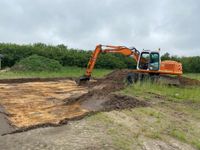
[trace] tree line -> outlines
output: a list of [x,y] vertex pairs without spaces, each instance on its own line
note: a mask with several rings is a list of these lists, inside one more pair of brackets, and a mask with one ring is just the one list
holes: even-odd
[[[90,57],[92,53],[92,51],[88,51],[70,48],[64,45],[63,44],[54,46],[52,45],[48,45],[41,43],[30,44],[22,45],[6,43],[0,43],[0,54],[4,54],[4,58],[2,60],[2,67],[11,67],[22,59],[30,56],[35,54],[41,56],[48,58],[57,60],[63,66],[69,66],[86,67]],[[98,59],[95,68],[117,69],[118,68],[129,68],[131,69],[136,68],[136,63],[133,59],[133,58],[128,57],[118,54],[111,54],[107,53],[105,54],[101,54]],[[162,56],[162,60],[167,60],[165,59],[174,60],[181,62],[183,65],[184,72],[199,73],[200,73],[200,56],[188,57],[184,57],[170,56],[168,52]]]
[[[4,54],[4,58],[2,60],[2,67],[11,67],[22,59],[35,54],[41,56],[59,61],[61,65],[65,66],[69,66],[86,67],[90,57],[91,57],[92,51],[88,51],[76,49],[68,48],[67,46],[63,45],[51,46],[53,45],[48,45],[41,43],[32,44],[26,45],[11,44],[5,43],[0,43],[0,54]],[[99,57],[95,66],[95,68],[104,68],[108,69],[121,68],[135,68],[136,64],[132,58],[126,57],[119,54],[110,54],[106,53],[108,54],[101,54]]]

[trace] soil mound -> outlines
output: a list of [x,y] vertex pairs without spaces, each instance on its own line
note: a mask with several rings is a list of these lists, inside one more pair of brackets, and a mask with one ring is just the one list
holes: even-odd
[[119,90],[124,88],[125,86],[125,81],[127,74],[131,72],[130,70],[126,69],[122,70],[116,70],[112,72],[103,78],[97,80],[97,82],[92,85],[91,83],[91,86],[95,87],[93,86],[99,85],[97,86],[104,85],[104,87],[102,88],[104,91],[105,92],[111,92]]
[[200,81],[198,80],[185,77],[180,77],[180,80],[179,78],[181,85],[197,86],[200,86]]
[[107,101],[102,104],[104,108],[105,111],[113,110],[117,110],[128,109],[141,106],[142,107],[148,106],[148,104],[146,102],[137,100],[138,99],[128,96],[122,95],[112,94],[114,95],[110,95],[110,100]]
[[91,83],[84,85],[89,87],[89,92],[80,96],[76,96],[72,98],[68,99],[66,99],[66,103],[67,105],[75,103],[75,102],[78,103],[84,108],[91,111],[104,111],[117,110],[115,109],[121,110],[119,109],[133,108],[139,106],[145,106],[149,105],[146,102],[138,100],[135,98],[128,96],[121,95],[117,94],[112,94],[115,92],[121,90],[126,87],[125,81],[127,74],[131,71],[129,70],[115,70],[103,78],[99,79],[97,79],[97,82]]

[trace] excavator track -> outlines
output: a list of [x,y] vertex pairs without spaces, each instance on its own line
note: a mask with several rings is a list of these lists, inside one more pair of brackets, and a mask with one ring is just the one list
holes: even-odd
[[177,86],[180,85],[180,78],[176,76],[163,75],[157,74],[147,74],[135,72],[131,73],[128,73],[126,78],[126,82],[129,84],[133,84],[137,82],[141,82],[150,81],[156,83],[162,84],[171,85]]

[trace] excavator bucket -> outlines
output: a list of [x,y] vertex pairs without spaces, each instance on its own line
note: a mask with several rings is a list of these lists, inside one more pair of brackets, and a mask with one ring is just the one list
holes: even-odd
[[86,76],[83,76],[79,78],[76,82],[79,86],[80,85],[85,83],[90,80],[90,77]]

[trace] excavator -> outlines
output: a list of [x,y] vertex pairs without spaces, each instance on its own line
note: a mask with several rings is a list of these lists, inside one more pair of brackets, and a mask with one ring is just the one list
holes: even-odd
[[79,79],[79,83],[82,83],[90,80],[92,72],[95,66],[98,56],[102,53],[116,53],[124,55],[128,57],[130,57],[137,62],[137,66],[136,70],[131,70],[131,73],[128,74],[126,80],[127,78],[128,83],[133,83],[139,81],[137,80],[142,80],[145,78],[152,78],[150,79],[159,78],[161,74],[162,75],[173,75],[180,76],[183,74],[182,69],[182,64],[178,62],[170,60],[161,61],[160,50],[160,49],[156,51],[146,50],[141,51],[141,52],[134,47],[129,48],[124,46],[120,46],[102,45],[97,45],[91,56],[90,60],[89,60],[85,74]]

